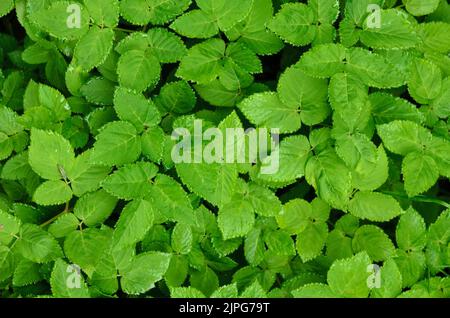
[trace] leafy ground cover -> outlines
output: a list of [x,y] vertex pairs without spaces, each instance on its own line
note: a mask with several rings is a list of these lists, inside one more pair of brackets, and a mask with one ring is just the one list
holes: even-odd
[[[9,297],[450,297],[450,121],[450,7],[446,0],[317,0],[299,1],[277,0],[0,0],[0,296]],[[272,174],[263,173],[264,161],[241,163],[174,162],[172,152],[176,143],[170,135],[177,126],[191,131],[199,119],[205,127],[278,129],[281,143],[271,149],[269,158],[279,158],[279,168]]]

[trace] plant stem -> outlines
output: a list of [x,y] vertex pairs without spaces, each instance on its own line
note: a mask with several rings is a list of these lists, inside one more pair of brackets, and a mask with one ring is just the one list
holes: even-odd
[[69,210],[69,201],[67,201],[65,205],[65,206],[64,210],[60,213],[54,216],[40,225],[42,227],[44,227],[50,224],[62,215],[68,212]]
[[118,27],[113,28],[116,30],[117,30],[130,33],[135,32],[135,30],[131,30]]
[[418,195],[413,197],[409,197],[406,195],[401,193],[389,191],[381,191],[382,193],[399,197],[411,200],[412,201],[421,202],[425,202],[438,204],[447,208],[450,208],[450,204],[447,202],[439,199],[435,197],[433,197],[422,195]]

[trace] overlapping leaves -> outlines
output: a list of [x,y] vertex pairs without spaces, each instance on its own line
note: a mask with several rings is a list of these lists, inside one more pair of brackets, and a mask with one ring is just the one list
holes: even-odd
[[[121,295],[197,297],[448,297],[450,223],[448,180],[450,176],[450,69],[449,6],[446,1],[317,0],[301,1],[255,0],[79,0],[75,1],[3,0],[0,4],[0,20],[26,30],[24,40],[13,30],[2,30],[0,40],[0,292],[4,296],[105,297]],[[194,133],[194,123],[200,119],[205,128],[250,128],[278,130],[280,142],[265,147],[267,155],[247,163],[173,162],[171,152],[176,141],[171,138],[172,129],[183,127]],[[277,169],[267,174],[264,167],[278,161]],[[245,151],[238,141],[230,143],[234,150]],[[77,289],[67,282],[79,279]]]

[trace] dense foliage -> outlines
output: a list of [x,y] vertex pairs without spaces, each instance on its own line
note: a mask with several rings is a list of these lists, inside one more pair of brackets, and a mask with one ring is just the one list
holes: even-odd
[[[450,5],[444,0],[92,0],[0,0],[0,296],[4,297],[267,297],[450,297],[450,131]],[[261,174],[263,163],[174,163],[171,154],[175,142],[170,136],[176,126],[191,129],[198,118],[205,127],[232,128],[240,127],[277,128],[281,135],[279,148],[272,148],[270,156],[279,155],[279,170],[273,174]]]

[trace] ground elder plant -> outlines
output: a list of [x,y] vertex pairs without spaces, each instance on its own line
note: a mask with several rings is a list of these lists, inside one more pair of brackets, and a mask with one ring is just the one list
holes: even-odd
[[0,296],[5,297],[450,297],[450,76],[450,7],[446,0],[120,0],[0,0]]

